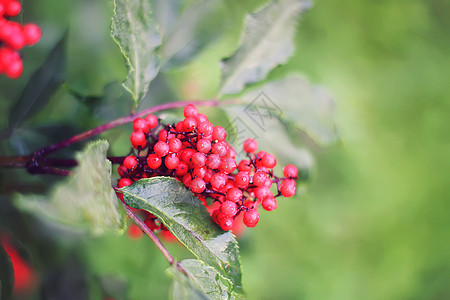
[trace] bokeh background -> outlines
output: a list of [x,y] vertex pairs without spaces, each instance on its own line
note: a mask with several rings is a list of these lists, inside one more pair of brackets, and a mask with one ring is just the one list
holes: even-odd
[[[295,38],[296,52],[289,62],[273,71],[269,78],[279,78],[294,71],[303,73],[313,82],[329,88],[336,100],[336,126],[341,139],[330,147],[313,147],[314,166],[308,183],[302,186],[303,193],[298,197],[280,201],[277,211],[263,215],[259,225],[245,234],[240,240],[244,286],[249,299],[450,299],[450,279],[450,157],[450,2],[442,0],[349,1],[318,1],[302,18]],[[119,85],[127,73],[119,50],[109,35],[112,1],[24,0],[23,21],[39,23],[45,33],[40,44],[24,52],[24,76],[16,82],[0,77],[0,128],[8,128],[8,115],[31,73],[41,64],[51,47],[68,30],[66,84],[14,133],[3,131],[2,155],[27,154],[41,147],[120,116],[131,108],[131,101]],[[8,207],[2,209],[2,224],[16,236],[23,254],[37,270],[45,292],[53,293],[57,286],[61,297],[91,295],[91,299],[100,299],[101,290],[128,290],[130,299],[167,299],[171,279],[164,273],[167,264],[148,239],[132,240],[126,235],[99,238],[55,236],[34,226],[37,221]],[[169,72],[158,78],[140,108],[178,99],[206,99],[213,96],[219,81],[219,60],[233,51],[237,45],[244,15],[260,5],[263,1],[230,1],[221,13],[233,24],[191,63],[181,69]],[[29,176],[24,170],[1,169],[2,204],[4,208],[16,192],[43,193],[58,180],[50,176]],[[111,141],[113,154],[121,155],[129,150],[128,138],[130,127],[125,126],[105,136]],[[171,243],[170,248],[179,259],[190,256],[177,245]],[[29,295],[23,298],[39,299],[39,288],[31,286]],[[72,154],[76,147],[61,154]]]

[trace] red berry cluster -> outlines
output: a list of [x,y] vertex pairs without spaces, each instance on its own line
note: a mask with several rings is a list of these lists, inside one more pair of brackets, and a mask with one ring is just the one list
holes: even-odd
[[[284,177],[280,178],[274,175],[273,170],[277,163],[275,156],[264,151],[257,152],[258,144],[254,139],[248,139],[243,143],[243,148],[249,158],[236,163],[236,152],[226,141],[227,131],[222,127],[213,125],[204,114],[199,113],[194,105],[189,104],[184,109],[184,119],[176,124],[170,125],[162,124],[154,115],[149,115],[145,118],[135,119],[133,125],[134,130],[129,139],[134,147],[133,154],[126,157],[118,169],[121,178],[118,183],[119,188],[130,185],[136,180],[157,176],[170,176],[176,178],[189,188],[207,208],[215,222],[224,230],[230,230],[241,213],[243,222],[247,227],[254,227],[258,222],[260,217],[258,211],[259,206],[268,211],[276,210],[277,204],[276,198],[280,196],[291,197],[296,193],[296,180],[298,176],[298,169],[292,165],[285,166],[283,170]],[[147,225],[154,230],[161,229],[165,227],[152,215],[148,214],[146,221]],[[274,186],[275,194],[270,190]]]
[[22,59],[19,52],[24,46],[28,45],[28,46],[36,44],[39,40],[41,36],[41,29],[35,24],[30,23],[23,25],[8,19],[11,17],[15,17],[20,13],[22,6],[20,2],[16,0],[0,0],[0,74],[4,73],[10,78],[15,79],[21,76],[23,70]]

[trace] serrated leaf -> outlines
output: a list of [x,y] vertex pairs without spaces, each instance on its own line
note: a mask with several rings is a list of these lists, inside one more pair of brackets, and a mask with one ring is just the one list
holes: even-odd
[[119,46],[127,62],[128,72],[128,77],[124,83],[124,87],[130,92],[135,102],[135,107],[147,92],[151,81],[158,74],[160,66],[160,62],[155,50],[161,43],[161,37],[155,24],[152,17],[152,12],[151,1],[147,0],[114,0],[114,15],[112,19],[112,35],[114,39]]
[[111,162],[106,159],[106,152],[109,146],[108,141],[99,141],[90,143],[82,152],[77,154],[77,159],[79,166],[75,168],[74,174],[59,184],[52,190],[47,200],[45,196],[31,195],[18,195],[16,201],[16,205],[20,208],[41,217],[45,217],[51,220],[79,228],[88,230],[95,235],[99,235],[109,231],[122,231],[125,226],[126,219],[123,205],[120,202],[111,186]]
[[190,295],[197,296],[201,293],[200,299],[236,299],[237,294],[231,294],[227,291],[227,287],[222,283],[220,276],[215,269],[205,264],[199,260],[193,259],[187,259],[178,263],[187,273],[188,277],[182,273],[174,266],[170,270],[174,277],[174,282],[173,291],[174,299],[193,299]]
[[293,40],[295,33],[297,22],[302,12],[312,4],[309,0],[281,0],[272,2],[251,14],[247,15],[244,30],[239,48],[232,56],[222,61],[222,83],[219,91],[219,95],[239,93],[248,84],[257,82],[265,78],[270,71],[275,67],[286,62],[288,58],[292,55],[294,48]]
[[3,299],[7,300],[11,298],[14,282],[14,278],[13,267],[9,256],[2,245],[0,243],[0,299]]
[[220,275],[232,284],[232,291],[242,294],[241,269],[237,241],[231,232],[225,232],[213,223],[203,204],[180,182],[173,178],[165,177],[154,177],[140,180],[127,187],[122,188],[126,204],[132,207],[146,210],[157,216],[182,243],[199,259],[216,270]]
[[53,94],[64,81],[64,73],[66,65],[66,56],[65,49],[66,35],[64,35],[51,51],[46,59],[39,69],[35,71],[27,83],[19,99],[11,110],[9,117],[9,128],[12,129],[19,127],[24,121],[45,106],[45,105]]

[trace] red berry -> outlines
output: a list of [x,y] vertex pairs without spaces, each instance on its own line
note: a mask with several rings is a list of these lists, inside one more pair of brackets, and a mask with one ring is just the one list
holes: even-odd
[[193,118],[198,114],[198,110],[197,109],[194,105],[190,104],[186,106],[183,111],[184,115],[186,118],[193,117]]
[[147,165],[152,169],[157,169],[161,166],[162,162],[162,161],[161,157],[156,154],[149,154],[147,158]]
[[242,188],[246,188],[250,182],[250,177],[248,173],[246,172],[241,171],[237,173],[235,177],[235,181],[238,186]]
[[117,170],[118,170],[118,173],[120,177],[124,177],[127,172],[128,171],[126,167],[122,165],[120,165]]
[[264,186],[265,182],[267,178],[267,174],[261,171],[257,171],[253,176],[253,184],[260,187],[260,186]]
[[221,141],[223,142],[217,142],[213,145],[211,149],[212,153],[217,154],[218,154],[222,157],[225,156],[228,151],[228,146],[225,142]]
[[138,149],[139,148],[145,148],[147,144],[146,138],[144,133],[141,131],[135,131],[131,134],[130,139],[130,140],[134,148]]
[[184,131],[189,132],[193,131],[197,126],[197,120],[195,118],[189,117],[183,121]]
[[271,179],[268,177],[267,176],[265,183],[264,182],[264,187],[266,187],[270,189],[273,183]]
[[286,179],[284,180],[283,180],[280,186],[280,190],[281,194],[285,197],[290,197],[296,194],[296,184],[295,180],[291,179]]
[[199,124],[203,122],[208,122],[208,119],[206,115],[199,113],[195,116],[195,117],[198,123]]
[[264,209],[268,211],[271,211],[276,209],[277,207],[277,202],[275,198],[273,197],[269,197],[264,200],[263,200],[261,204]]
[[257,141],[251,138],[249,138],[245,140],[243,144],[243,150],[248,153],[255,153],[258,147],[258,145]]
[[147,121],[141,118],[136,118],[133,122],[133,127],[134,131],[138,131],[139,130],[143,132],[143,133],[147,133],[149,132],[149,128],[148,123]]
[[286,177],[290,177],[294,178],[298,176],[298,170],[296,166],[291,164],[287,164],[283,169],[283,175]]
[[209,156],[208,154],[206,165],[211,169],[218,169],[221,163],[221,159],[219,155],[217,154],[210,154]]
[[183,146],[181,141],[177,138],[171,138],[168,143],[170,152],[177,153],[181,150]]
[[243,196],[243,192],[238,188],[232,188],[228,189],[226,194],[228,199],[231,201],[236,202],[240,200],[241,200],[242,196]]
[[167,155],[169,152],[169,146],[166,142],[160,141],[159,141],[155,144],[154,149],[155,154],[156,154],[162,157]]
[[235,159],[237,155],[236,151],[232,148],[234,147],[228,146],[228,150],[226,154],[226,157],[229,157]]
[[248,172],[252,170],[252,166],[249,160],[241,160],[238,165],[238,167],[239,171]]
[[270,196],[271,192],[268,188],[264,187],[258,187],[254,189],[254,194],[257,199],[262,200],[263,200]]
[[194,154],[198,152],[193,149],[189,148],[184,148],[180,153],[180,159],[189,165],[190,163],[191,165],[191,159]]
[[200,133],[206,136],[212,135],[214,126],[209,122],[207,120],[206,122],[202,122],[198,124],[198,128],[197,129],[198,133]]
[[22,32],[21,32],[19,28],[18,31],[10,35],[10,36],[7,42],[13,49],[19,50],[23,48],[26,44],[26,41],[24,36]]
[[217,173],[213,175],[210,181],[210,183],[213,189],[217,191],[218,191],[223,187],[225,186],[228,180],[227,175],[221,173]]
[[210,181],[212,178],[214,174],[213,170],[206,168],[206,172],[203,178],[205,181],[206,182],[210,182]]
[[128,228],[128,235],[132,238],[134,239],[138,239],[143,235],[143,231],[135,224],[131,224]]
[[203,139],[199,139],[196,144],[196,147],[198,151],[206,154],[211,150],[211,142],[209,140],[205,139],[201,138]]
[[275,167],[276,165],[276,159],[274,155],[267,153],[261,160],[261,162],[262,166],[263,166],[270,169]]
[[190,186],[191,190],[195,193],[201,193],[205,190],[206,186],[206,184],[204,180],[200,178],[194,178],[191,182]]
[[180,160],[179,159],[177,155],[178,154],[172,153],[168,155],[167,155],[165,159],[165,164],[167,168],[171,170],[176,168],[178,165]]
[[192,175],[199,178],[204,178],[207,172],[207,168],[204,166],[200,167],[195,167],[193,171],[192,170]]
[[225,139],[227,135],[226,131],[223,127],[219,126],[215,126],[213,130],[212,136],[213,140],[221,141]]
[[182,179],[182,183],[186,186],[189,187],[191,183],[192,179],[191,174],[188,173],[184,175]]
[[223,229],[221,230],[227,231],[231,230],[234,224],[234,222],[233,218],[231,218],[223,216],[222,217],[220,213],[219,214],[217,217],[217,218],[219,221],[219,226]]
[[117,185],[119,189],[120,188],[127,186],[129,186],[134,182],[131,179],[127,178],[121,178],[118,183]]
[[207,159],[205,155],[206,154],[200,153],[202,152],[197,152],[192,156],[191,160],[195,167],[200,167],[205,165]]
[[16,79],[20,77],[22,73],[23,69],[23,67],[22,60],[20,59],[12,61],[8,66],[6,66],[5,75],[12,79]]
[[220,207],[220,212],[226,217],[234,217],[238,211],[236,203],[228,200],[222,203]]
[[184,132],[184,128],[183,121],[180,121],[176,124],[175,129],[177,132]]
[[170,134],[165,130],[161,130],[158,135],[158,139],[161,141],[165,142],[175,137],[175,135],[171,133]]
[[20,12],[22,8],[21,4],[19,1],[13,0],[12,1],[8,1],[10,2],[6,4],[6,12],[5,10],[6,15],[12,17],[17,16]]
[[256,226],[258,222],[260,217],[258,212],[254,209],[250,209],[244,213],[243,220],[244,224],[248,227],[252,227]]
[[243,203],[245,204],[243,205],[249,209],[253,209],[255,206],[255,202],[251,200],[247,200]]
[[150,130],[155,128],[158,124],[158,122],[159,122],[157,117],[153,115],[150,114],[145,117],[146,122],[147,120],[148,126]]
[[25,25],[24,24],[23,31],[24,37],[27,45],[33,45],[37,43],[41,37],[42,33],[41,34],[41,29],[36,24],[30,23]]
[[176,168],[175,173],[177,176],[181,176],[185,175],[188,171],[188,166],[185,162],[181,161],[179,161],[178,166]]
[[237,167],[236,162],[234,159],[226,157],[223,157],[221,163],[219,167],[220,171],[221,171],[226,174],[232,173]]
[[130,155],[125,158],[123,164],[127,169],[131,170],[135,168],[138,164],[138,159],[134,156]]

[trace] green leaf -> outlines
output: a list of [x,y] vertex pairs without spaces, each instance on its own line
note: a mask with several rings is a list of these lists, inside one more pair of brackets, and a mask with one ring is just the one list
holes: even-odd
[[279,118],[288,128],[297,129],[297,138],[299,130],[303,131],[317,143],[323,146],[329,145],[337,140],[335,108],[335,103],[333,97],[324,88],[313,85],[306,80],[303,76],[297,74],[293,74],[283,79],[272,81],[265,84],[242,95],[243,102],[247,104],[245,111],[251,120],[263,129],[267,128],[263,121],[271,117]]
[[4,299],[7,300],[11,298],[14,282],[14,278],[13,267],[9,256],[1,244],[0,245],[0,299]]
[[64,35],[51,51],[42,65],[34,73],[28,81],[19,99],[11,110],[9,117],[9,128],[14,129],[20,126],[24,121],[35,113],[42,109],[54,93],[64,81],[64,74],[66,66],[66,55],[65,51],[66,35]]
[[251,14],[247,15],[244,30],[239,48],[232,56],[224,60],[222,66],[222,83],[219,91],[219,95],[228,94],[233,94],[242,91],[245,85],[259,81],[265,78],[270,71],[277,66],[286,62],[288,58],[292,55],[294,48],[293,40],[295,33],[297,22],[301,13],[311,5],[309,0],[282,0],[278,1],[273,1]]
[[155,24],[152,17],[151,1],[147,0],[114,0],[114,15],[112,19],[112,35],[114,39],[119,46],[126,60],[129,73],[128,77],[124,83],[124,87],[130,92],[135,102],[135,107],[146,94],[151,81],[155,78],[159,71],[160,67],[160,62],[155,50],[161,45],[161,37]]
[[132,207],[146,210],[157,216],[184,245],[199,259],[216,270],[219,274],[232,284],[232,290],[238,293],[242,293],[241,270],[237,241],[231,232],[225,232],[213,223],[203,204],[180,182],[173,178],[165,177],[155,177],[146,179],[142,179],[123,189],[125,202]]
[[215,269],[205,264],[199,260],[193,259],[187,259],[178,263],[187,273],[188,277],[179,271],[175,265],[169,269],[169,272],[173,274],[174,280],[172,295],[174,299],[234,299],[238,297],[238,295],[229,293],[226,287],[221,280],[221,278]]
[[163,42],[159,51],[164,62],[164,69],[171,69],[185,64],[191,60],[203,50],[207,46],[219,38],[222,34],[226,32],[227,25],[230,21],[229,18],[224,18],[223,13],[226,8],[225,1],[219,0],[201,0],[194,1],[185,7],[182,7],[184,1],[169,1],[154,1],[155,14],[163,37]]
[[77,154],[77,159],[79,166],[75,168],[74,174],[59,184],[52,190],[47,200],[45,196],[31,195],[18,195],[16,201],[16,205],[20,208],[36,215],[47,219],[79,228],[88,230],[95,235],[99,235],[109,231],[123,231],[126,221],[124,207],[120,202],[111,186],[111,162],[106,159],[106,152],[109,145],[107,141],[98,141],[89,144],[83,152]]

